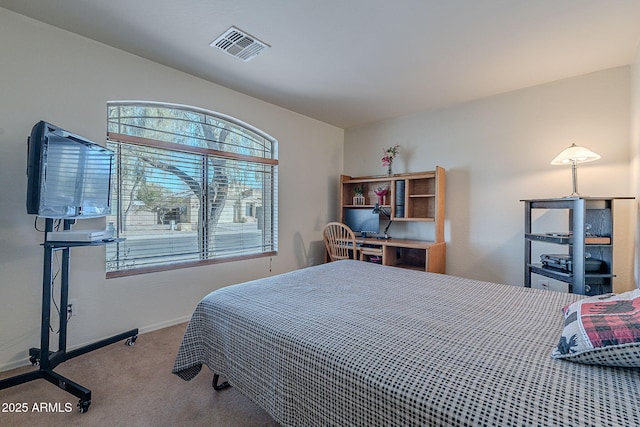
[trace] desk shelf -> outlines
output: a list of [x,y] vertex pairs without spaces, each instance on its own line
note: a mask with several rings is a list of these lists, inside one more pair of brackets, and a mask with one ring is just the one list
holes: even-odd
[[[394,222],[435,222],[433,241],[420,241],[393,238],[389,240],[364,239],[365,243],[372,247],[383,248],[382,263],[386,265],[431,272],[445,273],[444,213],[445,199],[445,169],[437,165],[434,171],[378,176],[366,176],[354,177],[345,175],[341,175],[340,198],[340,222],[345,223],[346,209],[359,209],[372,210],[379,201],[375,191],[379,186],[389,189],[381,204],[382,219]],[[364,189],[364,205],[354,204],[357,189]],[[362,257],[366,260],[377,255],[365,253]],[[364,230],[352,230],[357,233]]]
[[[344,222],[345,214],[345,209],[372,209],[378,201],[378,197],[375,193],[376,188],[385,186],[388,190],[381,207],[390,214],[390,220],[401,222],[436,222],[434,242],[444,242],[445,171],[444,167],[436,166],[435,170],[431,171],[383,176],[368,176],[354,177],[346,175],[341,175],[340,202],[340,222]],[[365,205],[357,205],[353,203],[356,188],[364,188]]]
[[396,239],[380,240],[372,238],[358,239],[358,243],[362,245],[360,250],[364,252],[364,256],[359,257],[362,260],[367,260],[373,256],[382,256],[381,263],[384,265],[410,269],[420,271],[445,274],[446,258],[446,244],[443,242],[438,242],[404,239]]

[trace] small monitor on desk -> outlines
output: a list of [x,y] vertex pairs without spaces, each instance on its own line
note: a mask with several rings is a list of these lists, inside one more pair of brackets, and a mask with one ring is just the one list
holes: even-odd
[[370,208],[348,208],[344,210],[344,223],[358,236],[366,237],[367,234],[375,234],[380,233],[379,214],[375,213],[374,214]]

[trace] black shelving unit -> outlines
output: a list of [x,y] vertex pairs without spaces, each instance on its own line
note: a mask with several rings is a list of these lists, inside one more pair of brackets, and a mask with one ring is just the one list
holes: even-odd
[[[614,235],[613,212],[615,199],[633,199],[633,197],[567,197],[563,198],[520,200],[525,203],[525,269],[524,278],[526,287],[531,287],[532,273],[567,283],[569,292],[587,295],[594,295],[612,292],[614,275],[613,260]],[[565,247],[571,259],[571,271],[550,268],[532,260],[532,245],[536,242],[549,243]],[[566,232],[532,232],[532,212],[537,209],[562,209],[567,210],[569,219]],[[598,271],[586,267],[588,258],[601,261]]]
[[[40,348],[29,348],[29,360],[34,365],[40,365],[37,370],[5,379],[0,380],[0,390],[39,379],[45,379],[59,388],[79,398],[78,409],[83,413],[87,411],[91,402],[91,390],[53,371],[56,366],[68,360],[125,339],[128,345],[133,345],[137,339],[138,329],[133,329],[71,351],[67,351],[67,317],[70,253],[71,247],[80,247],[104,245],[115,241],[81,242],[51,242],[46,239],[47,233],[53,231],[53,219],[46,219],[45,230],[42,299],[41,336]],[[53,266],[53,257],[56,252],[61,252],[62,256],[61,266],[59,325],[58,349],[54,352],[50,348],[50,326],[52,291],[52,285],[54,277]],[[64,220],[63,230],[70,230],[73,220]]]

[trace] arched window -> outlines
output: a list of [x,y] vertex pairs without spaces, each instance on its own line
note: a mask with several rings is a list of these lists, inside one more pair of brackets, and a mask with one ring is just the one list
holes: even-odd
[[218,262],[273,255],[277,253],[277,141],[265,133],[231,117],[193,107],[171,104],[134,101],[108,103],[108,132],[107,147],[116,153],[112,214],[107,217],[107,227],[114,229],[118,242],[107,246],[106,261],[107,278]]

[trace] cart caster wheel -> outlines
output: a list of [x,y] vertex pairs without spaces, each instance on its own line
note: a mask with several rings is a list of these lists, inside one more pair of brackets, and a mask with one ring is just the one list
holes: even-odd
[[32,365],[32,366],[39,365],[39,359],[34,357],[30,357],[29,360]]
[[79,401],[78,405],[78,409],[80,413],[86,413],[88,410],[91,403],[91,401]]
[[137,339],[137,335],[134,336],[129,338],[128,338],[125,343],[128,346],[134,346]]

